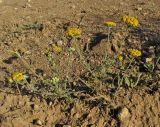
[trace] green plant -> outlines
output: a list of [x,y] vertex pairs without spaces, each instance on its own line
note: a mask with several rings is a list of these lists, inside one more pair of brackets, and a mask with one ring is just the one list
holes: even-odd
[[124,81],[126,85],[127,84],[128,87],[133,87],[137,86],[139,82],[142,75],[142,73],[138,73],[137,79],[134,79],[130,77],[131,78],[127,77],[124,77]]
[[44,81],[44,86],[46,86],[47,90],[47,91],[42,95],[45,96],[53,98],[64,98],[70,101],[72,101],[71,93],[70,92],[66,87],[66,82],[64,82],[58,77],[53,77],[50,79],[48,79]]
[[44,27],[42,23],[38,23],[37,21],[35,22],[34,22],[30,24],[23,25],[22,29],[27,30],[32,30],[30,29],[36,30],[40,30],[41,31]]
[[148,71],[151,73],[153,73],[155,69],[155,68],[159,63],[160,65],[160,56],[159,56],[156,61],[155,63],[148,63],[144,64],[144,66],[147,70]]
[[[102,93],[105,92],[109,89],[115,89],[125,87],[133,88],[141,84],[142,81],[152,81],[156,78],[154,72],[158,63],[160,63],[160,56],[154,64],[145,64],[144,67],[151,73],[144,73],[140,71],[139,67],[142,62],[139,58],[142,54],[142,51],[134,48],[129,49],[124,49],[123,44],[118,46],[118,52],[111,54],[113,55],[108,54],[106,50],[104,51],[104,55],[89,55],[91,54],[82,50],[80,41],[82,32],[80,28],[76,27],[70,27],[65,32],[65,40],[67,40],[65,43],[66,45],[51,44],[47,46],[46,58],[49,64],[51,74],[45,77],[41,75],[36,72],[36,68],[32,65],[28,64],[24,57],[21,53],[17,51],[12,51],[13,55],[17,57],[23,64],[26,67],[27,71],[26,71],[29,76],[29,80],[25,80],[22,82],[14,82],[15,78],[11,77],[10,81],[14,81],[10,84],[17,88],[20,94],[22,90],[26,90],[29,93],[34,93],[41,96],[45,98],[49,98],[53,99],[58,98],[62,98],[73,101],[72,95],[74,95],[75,90],[75,86],[80,85],[84,85],[83,87],[92,92],[92,94],[98,98],[102,98],[105,100],[107,100],[106,96]],[[122,20],[125,24],[120,33],[122,32],[121,39],[119,40],[114,38],[118,36],[110,36],[115,34],[112,32],[112,28],[116,26],[116,23],[112,22],[105,22],[104,24],[106,27],[105,33],[107,34],[107,43],[112,43],[111,39],[115,39],[114,41],[118,41],[117,45],[122,41],[126,42],[126,38],[130,35],[132,30],[134,30],[133,27],[138,27],[139,22],[136,18],[128,16],[124,16]],[[24,25],[24,29],[28,30],[32,29],[37,30],[43,29],[43,24],[36,22],[35,23]],[[23,77],[22,73],[19,75]]]
[[[123,85],[127,85],[129,87],[133,87],[137,86],[141,79],[142,75],[143,74],[139,72],[138,68],[135,64],[136,61],[134,57],[135,57],[135,54],[133,57],[132,55],[130,59],[129,57],[129,62],[126,64],[120,64],[120,68],[118,73],[117,76],[117,81],[118,87],[122,87]],[[140,56],[137,56],[137,53],[136,56],[138,57]]]
[[[36,70],[34,66],[29,64],[28,63],[23,57],[17,50],[12,51],[13,55],[20,59],[23,64],[27,69],[29,71],[34,75],[29,77],[19,72],[13,74],[9,79],[10,82],[12,86],[16,85],[19,92],[21,95],[21,91],[24,90],[28,93],[33,93],[37,95],[41,96],[45,98],[66,98],[66,99],[71,101],[71,94],[67,87],[66,86],[67,83],[62,81],[60,76],[59,75],[59,70],[53,70],[53,76],[54,77],[45,79],[43,76],[36,73]],[[51,56],[54,54],[50,54],[48,58],[50,63],[55,66],[57,66],[58,62],[59,61],[53,61],[55,62],[54,65]],[[26,78],[29,78],[30,80],[30,82],[27,81]],[[24,80],[23,82],[21,81]],[[57,67],[56,69],[58,69]]]
[[104,22],[104,24],[107,28],[108,30],[107,34],[108,32],[108,44],[110,40],[110,32],[111,28],[116,26],[116,23],[115,22],[107,21],[108,22]]

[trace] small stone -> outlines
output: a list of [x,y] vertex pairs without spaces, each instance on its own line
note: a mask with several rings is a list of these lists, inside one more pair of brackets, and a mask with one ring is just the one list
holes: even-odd
[[111,122],[111,126],[116,126],[117,124],[117,122],[114,118]]
[[58,40],[60,41],[57,41],[57,46],[62,46],[64,44],[62,40]]
[[118,119],[122,122],[126,120],[128,117],[129,119],[130,114],[128,109],[125,107],[121,109],[120,110],[118,115]]
[[139,11],[142,11],[142,8],[140,7],[135,8]]
[[148,63],[152,62],[153,60],[153,58],[145,58],[145,62]]
[[25,52],[27,55],[33,54],[31,52],[31,50],[30,52],[29,50]]
[[41,120],[37,119],[34,119],[33,122],[34,125],[37,125],[42,126],[42,124]]
[[22,101],[18,101],[17,105],[18,103],[18,105],[22,105]]
[[126,40],[130,43],[132,43],[133,40],[129,38]]
[[34,110],[38,110],[39,108],[39,106],[35,104],[31,104],[31,108]]
[[144,38],[146,42],[147,41],[150,39],[147,37]]
[[32,8],[30,7],[32,6],[28,3],[26,3],[26,7]]
[[145,16],[149,14],[146,12],[143,13],[144,17]]
[[126,5],[126,3],[124,2],[120,2],[120,5]]
[[160,64],[157,64],[157,69],[160,70]]
[[72,127],[69,125],[63,125],[63,127]]
[[113,43],[112,42],[111,49],[113,52],[118,52],[119,50],[119,46],[118,48],[117,44]]
[[53,102],[51,101],[47,104],[50,106],[54,105],[53,104]]
[[73,85],[76,86],[78,84],[75,82],[73,82]]
[[74,9],[77,7],[74,5],[72,5],[71,8]]

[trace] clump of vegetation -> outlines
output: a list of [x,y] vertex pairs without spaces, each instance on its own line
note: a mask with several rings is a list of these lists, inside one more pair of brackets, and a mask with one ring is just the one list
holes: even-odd
[[36,20],[36,22],[29,24],[22,25],[24,26],[22,28],[25,30],[38,30],[42,31],[44,27],[42,23],[38,23]]
[[[148,79],[153,79],[157,77],[153,74],[156,67],[160,60],[160,56],[155,64],[145,64],[142,60],[143,54],[143,50],[131,47],[128,49],[123,50],[120,48],[118,52],[112,55],[107,54],[107,50],[101,59],[96,62],[95,63],[96,59],[88,58],[88,52],[83,51],[80,45],[79,37],[81,36],[82,32],[81,28],[75,27],[70,27],[65,31],[64,35],[67,41],[65,46],[55,44],[51,44],[48,48],[46,52],[46,56],[52,72],[52,76],[48,78],[44,78],[43,76],[36,73],[35,68],[27,63],[20,54],[19,52],[15,51],[14,52],[18,58],[22,61],[24,65],[29,71],[27,72],[29,75],[20,72],[16,72],[9,77],[9,83],[12,86],[16,85],[17,89],[21,95],[23,91],[27,91],[29,93],[34,93],[41,96],[45,98],[63,98],[67,99],[71,101],[73,98],[75,90],[74,86],[78,87],[77,84],[84,85],[86,90],[87,89],[96,95],[101,97],[105,100],[105,95],[102,93],[108,89],[131,88],[139,86],[148,81]],[[125,38],[130,34],[128,31],[133,28],[138,27],[139,21],[134,17],[129,16],[125,16],[121,19],[126,30],[124,38]],[[113,27],[116,27],[116,22],[107,21],[103,23],[106,27],[108,29],[103,32],[107,34],[107,39],[109,43],[111,41],[112,35],[111,31]],[[25,29],[41,29],[42,25],[37,22],[33,24],[25,25]],[[147,72],[140,71],[141,65],[147,69]],[[80,68],[83,73],[78,74],[74,71]],[[65,56],[65,64],[61,65],[64,59],[64,53],[68,55]]]

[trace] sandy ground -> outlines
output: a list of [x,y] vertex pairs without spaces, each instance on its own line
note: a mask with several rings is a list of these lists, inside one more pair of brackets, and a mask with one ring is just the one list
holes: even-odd
[[[56,42],[63,38],[62,34],[67,25],[77,25],[82,28],[86,35],[90,35],[102,30],[102,23],[107,20],[112,20],[119,22],[121,17],[126,14],[135,15],[140,21],[141,28],[144,28],[145,34],[153,40],[156,39],[159,43],[160,37],[159,39],[160,15],[160,4],[159,0],[150,0],[152,1],[144,0],[92,0],[0,0],[0,76],[0,88],[3,88],[5,79],[13,72],[27,69],[16,59],[14,59],[9,62],[5,62],[10,58],[12,49],[17,49],[24,53],[25,59],[27,60],[31,59],[31,63],[35,66],[43,69],[46,75],[50,75],[50,70],[45,57],[44,52],[51,41]],[[143,90],[138,89],[130,90],[125,90],[121,89],[114,93],[114,95],[107,95],[108,99],[103,106],[97,99],[93,98],[89,101],[85,102],[81,101],[75,101],[74,103],[68,104],[63,101],[48,101],[35,97],[24,95],[24,96],[12,94],[2,91],[0,91],[0,127],[34,127],[38,126],[49,127],[74,127],[78,126],[87,127],[160,127],[160,89],[152,90]],[[23,25],[32,23],[36,21],[44,24],[44,29],[41,31],[29,31],[29,32],[22,30]],[[93,51],[94,52],[101,50],[101,46],[97,45]],[[85,42],[89,39],[85,35],[83,38],[83,42]]]

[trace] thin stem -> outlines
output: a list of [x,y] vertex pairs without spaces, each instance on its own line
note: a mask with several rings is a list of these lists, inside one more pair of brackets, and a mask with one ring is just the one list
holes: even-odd
[[43,80],[43,77],[36,74],[35,70],[30,67],[29,65],[22,57],[16,50],[15,53],[22,62],[34,75],[42,80]]
[[140,80],[140,78],[142,74],[141,72],[138,76],[137,80],[134,86],[133,87],[138,85],[138,84]]
[[73,38],[72,42],[80,58],[81,63],[83,63],[85,68],[92,74],[94,73],[91,71],[90,65],[86,62],[84,57],[81,51],[79,46],[76,42],[76,38]]
[[83,58],[81,51],[78,44],[76,42],[76,38],[73,38],[73,42],[71,43],[73,43],[76,50],[80,58],[81,61]]
[[[103,98],[105,101],[110,102],[111,101],[110,98],[109,98],[106,96],[99,93],[94,89],[96,91],[97,97],[95,98]],[[78,79],[88,87],[91,88],[89,84],[88,84],[82,79],[80,78]],[[95,97],[92,97],[88,99],[94,98]]]
[[108,44],[110,40],[110,27],[108,27]]
[[21,93],[18,85],[17,82],[15,82],[16,84],[17,89],[20,95],[23,95]]
[[128,70],[132,63],[134,59],[133,57],[130,61],[130,62],[127,68],[125,69]]

